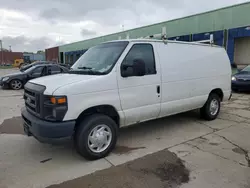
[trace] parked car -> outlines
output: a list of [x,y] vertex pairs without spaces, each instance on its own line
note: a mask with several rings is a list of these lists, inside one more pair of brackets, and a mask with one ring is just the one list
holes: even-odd
[[7,87],[12,89],[17,90],[21,89],[27,82],[28,81],[32,79],[44,76],[56,74],[60,73],[64,73],[68,72],[68,69],[64,67],[59,66],[55,64],[37,64],[39,65],[35,65],[24,71],[11,74],[5,76],[0,79],[0,84],[1,86],[6,88]]
[[45,61],[37,61],[30,64],[26,64],[28,63],[23,64],[20,68],[20,71],[24,71],[32,67],[33,66],[39,65],[42,64],[53,64],[53,62]]
[[51,143],[64,141],[73,137],[77,151],[84,157],[91,160],[105,157],[112,151],[116,144],[119,128],[146,121],[200,108],[201,116],[208,121],[216,119],[220,111],[221,102],[229,99],[231,95],[231,70],[229,58],[224,48],[212,45],[189,43],[174,41],[160,41],[139,39],[135,40],[114,41],[101,44],[90,49],[77,60],[68,74],[50,76],[29,81],[25,86],[24,98],[26,106],[21,111],[24,122],[24,129],[27,135],[32,135],[41,142]]
[[235,91],[250,91],[250,65],[246,67],[234,75],[232,77],[232,90]]
[[72,65],[68,64],[59,63],[59,65],[67,68],[70,69]]

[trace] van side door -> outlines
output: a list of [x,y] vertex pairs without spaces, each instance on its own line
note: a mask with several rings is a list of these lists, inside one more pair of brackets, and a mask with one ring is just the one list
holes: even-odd
[[[125,57],[118,66],[117,75],[118,84],[121,106],[125,116],[125,125],[128,125],[149,120],[154,119],[158,117],[160,112],[161,94],[161,74],[160,67],[158,58],[157,53],[154,48],[154,43],[130,43],[125,52],[127,52]],[[144,62],[145,65],[144,70],[145,75],[135,75],[133,66],[136,61],[140,62]]]

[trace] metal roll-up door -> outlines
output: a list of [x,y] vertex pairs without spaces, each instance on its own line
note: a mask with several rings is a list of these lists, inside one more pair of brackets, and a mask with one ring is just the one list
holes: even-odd
[[250,37],[244,37],[240,38],[236,38],[235,40],[234,52],[234,62],[238,65],[250,65]]

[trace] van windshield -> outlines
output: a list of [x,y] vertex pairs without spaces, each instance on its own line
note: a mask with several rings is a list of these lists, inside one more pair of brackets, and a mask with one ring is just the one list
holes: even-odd
[[128,42],[126,41],[120,41],[118,42],[111,42],[98,45],[92,48],[91,48],[80,57],[71,68],[71,73],[80,74],[86,74],[101,75],[108,74],[112,69],[122,53],[128,44]]

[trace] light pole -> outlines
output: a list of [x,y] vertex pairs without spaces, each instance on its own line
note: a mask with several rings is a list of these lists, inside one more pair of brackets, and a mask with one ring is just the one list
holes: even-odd
[[2,40],[0,40],[1,54],[1,64],[3,64],[3,51]]

